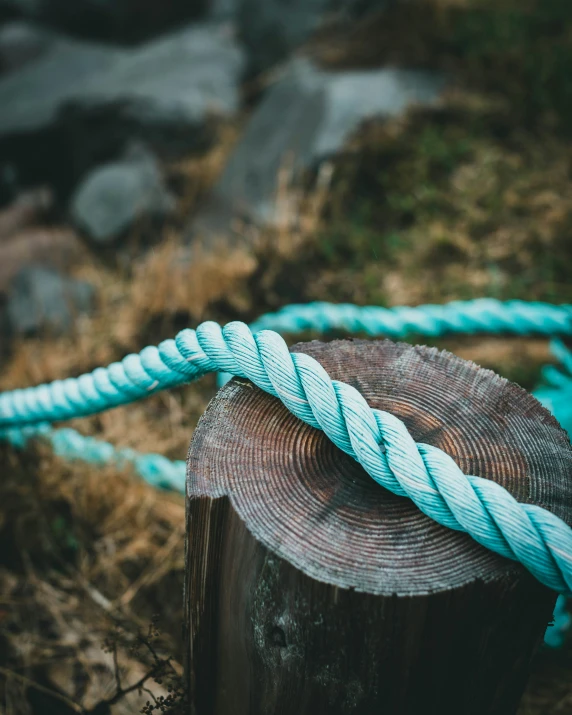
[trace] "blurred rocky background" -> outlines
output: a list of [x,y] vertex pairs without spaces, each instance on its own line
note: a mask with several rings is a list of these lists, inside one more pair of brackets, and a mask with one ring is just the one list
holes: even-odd
[[[572,4],[567,0],[99,0],[0,0],[0,390],[78,375],[206,319],[247,321],[289,303],[322,300],[391,306],[481,297],[572,302]],[[0,445],[0,713],[12,714],[176,712],[180,669],[184,507],[181,496],[153,490],[129,473],[62,463],[40,442],[24,452]],[[75,422],[74,428],[118,444],[183,460],[195,423],[217,387],[210,377],[198,385],[155,396],[146,402]],[[544,339],[468,337],[433,341],[532,389],[550,356]],[[540,653],[520,715],[572,714],[572,643],[561,651]]]

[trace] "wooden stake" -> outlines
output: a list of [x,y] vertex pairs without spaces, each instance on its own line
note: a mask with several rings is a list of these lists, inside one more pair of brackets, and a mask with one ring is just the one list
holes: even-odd
[[[528,676],[529,665],[551,616],[556,597],[520,566],[486,550],[466,535],[441,527],[419,512],[410,501],[387,492],[320,432],[295,419],[280,403],[246,381],[234,380],[217,394],[195,432],[188,459],[186,614],[187,673],[192,715],[510,715],[515,712]],[[405,422],[416,441],[437,445],[453,457],[464,472],[501,482],[519,501],[543,505],[570,523],[572,519],[572,452],[567,435],[531,395],[491,372],[443,351],[388,342],[350,340],[294,346],[319,360],[333,378],[347,381],[360,391],[371,406],[394,413]]]

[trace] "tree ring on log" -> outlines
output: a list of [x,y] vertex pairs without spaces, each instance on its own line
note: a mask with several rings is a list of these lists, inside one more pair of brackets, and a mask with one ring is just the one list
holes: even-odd
[[[378,595],[420,596],[455,589],[471,582],[511,578],[524,568],[487,550],[465,534],[442,527],[420,512],[409,499],[393,495],[373,481],[353,459],[336,448],[324,434],[295,418],[281,403],[247,381],[235,378],[219,392],[199,422],[189,454],[187,489],[189,498],[227,496],[235,512],[258,541],[313,579],[339,587]],[[390,412],[403,420],[415,440],[443,448],[465,473],[497,481],[522,502],[540,505],[572,523],[572,453],[568,436],[546,409],[527,391],[488,370],[438,349],[384,341],[345,340],[297,344],[291,350],[307,353],[320,362],[332,378],[347,382],[359,390],[371,407]]]

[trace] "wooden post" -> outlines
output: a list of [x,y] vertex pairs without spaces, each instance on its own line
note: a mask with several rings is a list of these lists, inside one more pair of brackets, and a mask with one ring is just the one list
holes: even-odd
[[[550,619],[556,595],[538,583],[525,569],[484,549],[466,535],[441,527],[419,512],[409,500],[394,496],[375,483],[352,459],[335,448],[324,434],[298,421],[280,403],[246,381],[234,380],[218,393],[197,427],[188,458],[187,553],[185,608],[186,667],[192,715],[508,715],[515,712],[528,676],[529,664]],[[417,441],[437,445],[453,457],[465,472],[500,482],[520,501],[543,505],[570,523],[572,519],[572,452],[567,436],[545,409],[520,387],[449,353],[389,342],[350,340],[294,346],[319,360],[332,377],[351,383],[372,405],[401,417]]]

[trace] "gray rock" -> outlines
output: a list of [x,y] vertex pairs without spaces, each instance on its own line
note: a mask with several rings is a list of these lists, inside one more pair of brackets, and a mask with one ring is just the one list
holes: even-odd
[[0,115],[0,137],[41,131],[54,126],[60,110],[97,77],[116,66],[123,58],[123,51],[104,46],[100,46],[59,37],[51,46],[50,51],[19,71],[11,73],[0,81],[0,106],[4,107]]
[[108,244],[119,238],[139,220],[163,218],[174,210],[176,204],[166,188],[158,166],[153,156],[143,150],[137,150],[125,159],[101,166],[92,171],[79,186],[71,201],[71,210],[72,218],[77,228],[99,243]]
[[15,21],[0,27],[0,73],[6,73],[20,68],[48,52],[56,41],[56,37],[47,30],[25,22]]
[[203,144],[213,117],[233,115],[239,104],[238,82],[243,70],[243,54],[226,28],[209,24],[189,27],[137,48],[129,50],[60,38],[50,51],[19,71],[0,79],[0,141],[13,164],[24,163],[30,142],[20,140],[32,136],[36,142],[34,152],[38,151],[38,135],[53,144],[54,132],[59,131],[60,151],[68,151],[83,172],[99,158],[112,156],[132,137],[143,139],[162,149],[170,147],[192,149]]
[[134,123],[193,132],[212,116],[228,116],[234,114],[239,106],[238,84],[243,70],[243,54],[227,28],[214,25],[193,26],[146,45],[139,49],[126,52],[106,71],[95,76],[85,88],[77,88],[71,102],[88,112],[94,108],[98,110],[112,107]]
[[285,76],[270,89],[254,113],[215,190],[212,200],[203,213],[198,216],[193,225],[193,234],[225,234],[234,216],[259,225],[272,223],[276,215],[275,198],[278,174],[285,161],[296,171],[307,169],[339,151],[351,134],[357,130],[361,122],[370,117],[392,117],[400,115],[412,104],[429,105],[438,98],[444,85],[444,78],[438,74],[389,68],[371,71],[331,73],[318,70],[306,60],[298,60],[292,64]]
[[76,316],[92,311],[95,296],[94,289],[90,284],[65,277],[54,271],[38,266],[31,266],[21,270],[12,281],[7,302],[7,314],[10,327],[14,333],[22,335],[32,335],[44,331],[56,334],[69,333],[73,328]]

